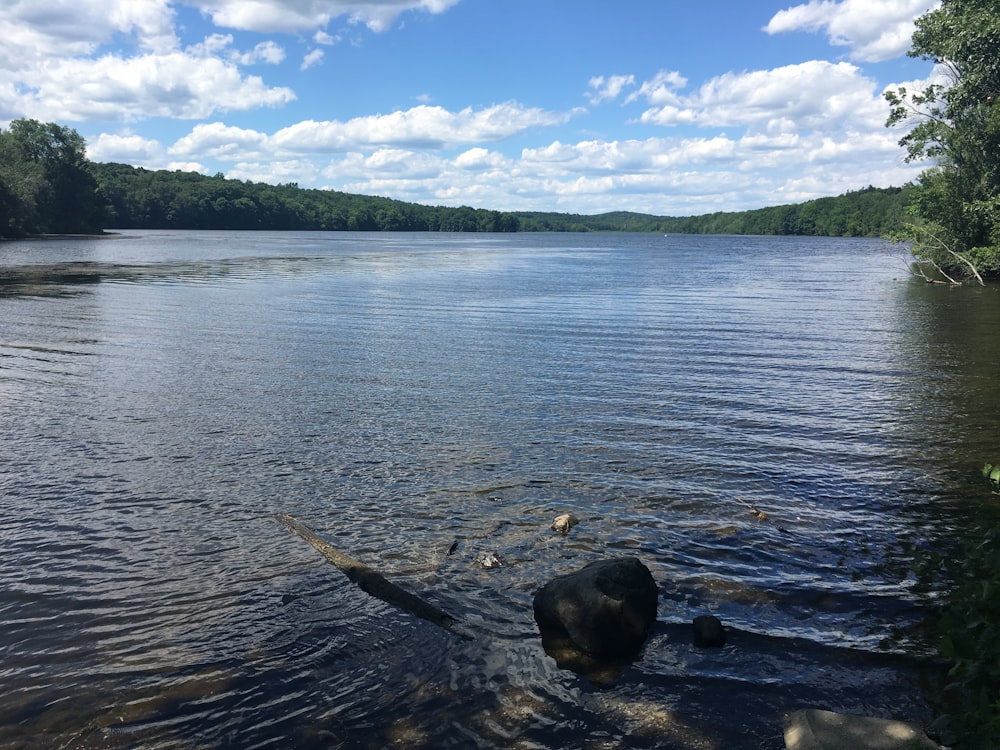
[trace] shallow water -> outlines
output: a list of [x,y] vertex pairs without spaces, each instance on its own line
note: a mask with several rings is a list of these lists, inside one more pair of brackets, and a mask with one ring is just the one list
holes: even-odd
[[[898,252],[874,240],[603,235],[406,235],[142,232],[98,241],[0,243],[0,493],[6,512],[0,526],[0,744],[19,747],[585,747],[780,748],[782,714],[806,706],[923,721],[927,646],[908,630],[923,613],[905,544],[933,546],[955,534],[967,518],[976,468],[999,450],[996,323],[1000,322],[999,290],[947,290],[912,281]],[[660,586],[659,620],[641,655],[608,687],[559,667],[541,648],[531,613],[532,593],[548,579],[605,555],[638,555]],[[273,517],[292,512],[339,547],[454,615],[480,637],[466,642],[365,594]],[[689,621],[713,612],[731,629],[726,648],[701,652],[690,645]],[[566,538],[548,531],[550,520],[567,511],[582,519]],[[485,550],[500,554],[505,566],[483,570],[473,560]]]

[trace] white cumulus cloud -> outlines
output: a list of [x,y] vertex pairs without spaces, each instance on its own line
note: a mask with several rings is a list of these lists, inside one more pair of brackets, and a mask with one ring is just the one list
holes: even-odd
[[499,169],[509,164],[508,160],[500,153],[481,147],[476,147],[467,150],[458,155],[453,161],[454,165],[462,169],[476,171]]
[[341,38],[338,36],[334,36],[322,30],[317,30],[313,36],[313,41],[318,44],[326,46],[331,46],[340,42]]
[[653,83],[641,86],[640,91],[647,91],[651,103],[663,103],[644,111],[641,122],[665,126],[694,125],[702,127],[744,126],[752,131],[781,132],[792,130],[842,130],[847,124],[881,126],[888,112],[878,93],[874,81],[864,76],[856,66],[845,62],[809,61],[772,69],[725,74],[711,79],[690,95],[683,95],[673,86]]
[[171,0],[45,0],[41,2],[0,2],[0,32],[4,41],[0,48],[0,70],[20,67],[51,58],[90,54],[118,34],[131,38],[138,48],[154,52],[164,52],[177,48],[178,40],[174,32],[174,11]]
[[130,133],[120,134],[101,134],[87,143],[87,157],[96,162],[117,162],[158,168],[161,164],[164,156],[164,148],[158,141]]
[[770,34],[804,31],[815,33],[825,31],[831,44],[849,47],[851,59],[872,62],[883,61],[904,55],[909,48],[914,27],[913,20],[941,4],[938,0],[809,0],[808,3],[792,6],[775,14],[763,29]]
[[613,75],[608,77],[598,76],[591,78],[589,82],[589,87],[592,91],[589,96],[590,103],[595,105],[605,101],[617,99],[625,88],[635,85],[635,75]]
[[[168,0],[48,0],[38,3],[0,3],[0,33],[5,41],[0,46],[0,118],[29,117],[50,121],[137,120],[159,117],[200,119],[214,113],[285,105],[296,97],[291,88],[267,86],[260,77],[243,75],[237,66],[259,62],[275,64],[283,58],[283,49],[274,42],[264,41],[246,54],[232,50],[232,35],[213,34],[183,50],[174,32],[174,7]],[[121,35],[127,36],[127,53],[117,46]]]
[[237,59],[241,64],[248,65],[260,62],[273,65],[277,65],[283,61],[285,57],[285,51],[281,46],[271,40],[259,43],[250,52],[239,55]]
[[158,55],[148,54],[130,58],[108,55],[95,59],[61,59],[34,71],[26,83],[31,87],[30,93],[24,94],[20,103],[22,110],[40,119],[81,121],[121,119],[131,121],[155,117],[198,119],[219,112],[281,106],[295,99],[294,91],[284,87],[270,88],[257,76],[243,77],[235,65],[217,58],[196,56],[180,52]]
[[369,146],[392,146],[414,148],[437,148],[450,145],[502,140],[530,128],[565,123],[571,115],[525,107],[514,101],[479,109],[466,108],[455,113],[438,106],[421,105],[387,114],[371,115],[344,121],[303,121],[277,131],[273,137],[274,146],[299,153],[340,151]]
[[217,26],[265,33],[284,32],[291,33],[325,28],[332,18],[346,17],[355,22],[364,24],[374,31],[386,31],[401,13],[414,10],[440,14],[460,1],[457,0],[188,0],[211,18]]
[[325,55],[324,51],[321,49],[314,49],[307,53],[303,58],[303,60],[300,66],[300,70],[306,70],[319,64],[323,59]]
[[269,139],[266,134],[254,130],[228,126],[220,122],[197,124],[189,134],[181,138],[172,145],[169,150],[172,155],[194,157],[204,159],[209,158],[226,161],[235,161],[262,157],[270,152]]
[[687,85],[687,79],[676,71],[659,71],[653,78],[648,81],[643,82],[637,91],[629,95],[626,101],[631,102],[643,98],[650,104],[663,106],[677,104],[680,99],[678,92]]

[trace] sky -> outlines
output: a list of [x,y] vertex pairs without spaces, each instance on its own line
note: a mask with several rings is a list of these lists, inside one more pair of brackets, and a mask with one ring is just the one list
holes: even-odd
[[501,0],[0,0],[0,128],[23,117],[72,127],[85,138],[90,160],[224,175],[231,178],[383,196],[430,205],[591,214],[622,210],[678,217],[793,203],[868,187],[901,186],[928,165],[906,163],[898,142],[906,130],[884,128],[888,110],[882,91],[902,84],[912,89],[933,75],[932,63],[906,56],[915,18],[939,5],[938,0]]

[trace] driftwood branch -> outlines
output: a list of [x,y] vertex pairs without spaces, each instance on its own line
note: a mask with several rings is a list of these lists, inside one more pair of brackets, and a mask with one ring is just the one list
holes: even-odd
[[370,595],[385,601],[467,639],[473,638],[451,616],[412,593],[392,583],[379,573],[368,566],[342,553],[291,514],[278,514],[277,518],[287,529],[301,537],[316,549],[330,562],[338,568],[353,582]]
[[949,253],[957,259],[967,265],[968,267],[980,286],[985,286],[985,283],[982,278],[976,267],[968,257],[953,250],[947,248]]
[[[919,276],[923,278],[925,282],[933,284],[949,284],[953,286],[960,286],[961,282],[957,281],[947,274],[939,264],[929,258],[922,261],[918,261],[917,266],[919,270]],[[942,281],[928,276],[923,270],[921,264],[925,262],[933,266],[940,275],[944,277],[947,281]]]
[[[975,278],[979,286],[985,286],[983,279],[975,265],[968,257],[950,247],[946,241],[928,228],[924,227],[920,229],[935,243],[937,247],[968,268],[971,276]],[[939,264],[925,254],[924,261],[929,263],[952,285],[957,286],[962,284],[947,274]],[[920,275],[928,282],[934,281],[921,271]]]

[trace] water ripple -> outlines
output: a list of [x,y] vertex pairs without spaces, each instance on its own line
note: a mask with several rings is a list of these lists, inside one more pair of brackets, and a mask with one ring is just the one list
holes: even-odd
[[[0,744],[25,747],[460,747],[629,745],[636,747],[764,747],[788,708],[810,703],[852,712],[920,718],[925,710],[916,687],[924,646],[906,633],[922,608],[904,544],[953,529],[947,489],[933,489],[925,435],[941,433],[943,446],[954,446],[945,394],[956,379],[953,360],[937,366],[914,348],[911,320],[924,308],[869,241],[570,236],[473,237],[145,233],[113,242],[0,247],[0,420],[0,492],[7,512],[0,526],[0,640],[3,644]],[[557,666],[541,648],[531,613],[531,596],[543,581],[610,553],[638,555],[661,587],[659,621],[641,657],[607,690]],[[480,638],[462,642],[365,594],[275,522],[275,512],[298,514],[341,548],[461,619]],[[732,630],[722,653],[692,649],[687,623],[702,611],[716,613]],[[547,526],[564,511],[581,519],[569,537],[556,536]],[[501,555],[505,566],[486,570],[475,562],[483,551]]]

